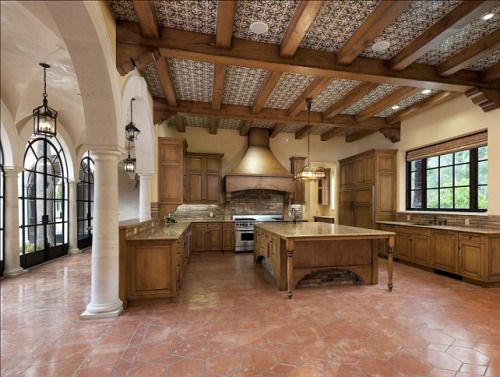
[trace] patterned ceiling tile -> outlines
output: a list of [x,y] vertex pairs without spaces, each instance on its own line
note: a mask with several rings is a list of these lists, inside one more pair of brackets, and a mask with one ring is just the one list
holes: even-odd
[[397,89],[398,89],[398,86],[391,85],[387,84],[382,84],[365,96],[356,102],[343,112],[343,114],[355,115],[356,114],[363,110],[363,109],[388,95]]
[[316,125],[318,126],[314,126],[310,131],[310,134],[313,135],[321,135],[326,132],[336,127],[334,126],[336,125]]
[[379,2],[378,0],[349,0],[345,1],[329,1],[322,7],[318,15],[308,31],[300,46],[319,50],[334,51],[338,51],[342,46],[357,29],[376,7]]
[[141,71],[143,75],[148,87],[150,90],[153,97],[166,98],[162,88],[160,80],[158,76],[157,71],[153,63],[150,63]]
[[224,129],[226,129],[239,130],[242,122],[241,120],[233,119],[225,119],[221,118],[220,120],[219,118],[219,128]]
[[[297,0],[261,0],[257,1],[253,0],[239,0],[236,12],[233,29],[233,36],[237,38],[257,41],[275,44],[280,44],[289,23],[292,17],[298,2]],[[256,21],[261,21],[266,23],[269,27],[268,32],[259,35],[254,33],[250,30],[250,25]]]
[[479,60],[468,68],[473,70],[477,71],[481,71],[484,70],[497,63],[500,61],[500,50],[495,51],[495,52],[484,58]]
[[400,102],[396,104],[399,108],[393,110],[392,106],[379,113],[374,116],[379,117],[387,117],[420,101],[430,96],[435,95],[438,91],[431,88],[431,92],[427,94],[424,94],[420,92],[408,97],[404,99]]
[[268,108],[287,109],[292,105],[296,98],[300,96],[301,94],[314,79],[314,76],[308,76],[291,73],[284,73],[276,85],[265,105]]
[[267,121],[254,121],[253,123],[252,121],[251,127],[260,128],[272,129],[276,123],[277,122]]
[[167,0],[153,0],[155,12],[160,26],[208,34],[216,34],[217,0],[205,0],[201,1],[185,0],[165,1]]
[[328,87],[323,90],[313,101],[311,111],[322,112],[329,108],[332,104],[336,102],[356,86],[361,82],[357,81],[349,80],[342,79],[338,79],[332,81]]
[[[400,14],[400,16],[393,22],[363,51],[362,56],[384,59],[390,59],[394,56],[414,39],[458,5],[461,2],[457,0],[450,0],[446,1],[438,0],[432,1],[414,1],[408,9]],[[376,52],[372,51],[371,46],[379,41],[387,41],[391,44],[389,48],[382,52]]]
[[212,93],[214,74],[214,64],[173,58],[168,58],[168,62],[172,76],[176,93],[178,99],[183,100],[207,102],[211,102],[212,98]]
[[299,130],[304,127],[304,124],[290,124],[283,128],[281,132],[288,133],[294,133],[298,131]]
[[207,117],[195,116],[189,115],[185,115],[184,118],[185,125],[189,127],[208,128],[209,128],[211,123],[211,119]]
[[110,7],[112,13],[115,18],[122,21],[138,22],[137,15],[136,17],[135,9],[131,0],[109,0],[108,3]]
[[224,93],[222,102],[225,104],[229,104],[247,106],[251,106],[260,87],[266,75],[266,70],[247,68],[236,66],[227,66],[224,81]]
[[435,49],[430,51],[419,59],[416,61],[419,63],[434,65],[438,65],[448,58],[456,54],[462,50],[497,30],[500,29],[500,5],[493,8],[484,14],[491,13],[495,13],[492,19],[486,21],[482,19],[482,16],[464,27],[455,34],[446,39],[444,42]]

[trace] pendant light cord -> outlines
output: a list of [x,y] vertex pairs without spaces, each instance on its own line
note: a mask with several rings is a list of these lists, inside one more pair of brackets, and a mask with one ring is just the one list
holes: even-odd
[[307,111],[307,127],[308,145],[308,166],[310,166],[311,165],[310,156],[310,113],[312,101],[310,98],[308,98],[306,99]]

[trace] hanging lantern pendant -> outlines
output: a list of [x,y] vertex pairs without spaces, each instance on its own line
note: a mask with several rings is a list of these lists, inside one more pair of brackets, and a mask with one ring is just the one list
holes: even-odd
[[43,76],[44,87],[43,96],[43,104],[33,110],[33,119],[34,129],[33,133],[36,135],[39,135],[51,137],[56,136],[57,132],[57,111],[56,111],[48,106],[47,94],[46,87],[46,69],[51,66],[43,62],[38,64],[43,68],[44,73]]

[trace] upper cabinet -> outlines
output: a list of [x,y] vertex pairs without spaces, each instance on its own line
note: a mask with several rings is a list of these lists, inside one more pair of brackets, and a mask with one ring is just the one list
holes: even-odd
[[318,180],[318,205],[330,205],[331,197],[331,184],[330,186],[331,178],[331,169],[327,167],[326,172],[325,178]]
[[176,208],[183,203],[183,183],[184,155],[186,147],[186,143],[184,139],[163,137],[158,139],[158,184],[159,206],[159,214],[160,218],[171,212],[175,211]]
[[222,194],[222,188],[221,167],[223,154],[193,153],[186,153],[185,174],[185,203],[209,203],[216,204],[221,202]]

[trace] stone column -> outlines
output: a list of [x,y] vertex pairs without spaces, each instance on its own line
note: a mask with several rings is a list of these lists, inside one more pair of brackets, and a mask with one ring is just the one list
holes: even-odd
[[5,187],[4,198],[5,208],[4,206],[5,213],[4,234],[5,238],[4,261],[5,265],[4,272],[4,276],[8,277],[12,277],[28,272],[20,267],[20,256],[19,249],[20,245],[19,232],[19,228],[20,224],[19,219],[18,177],[18,175],[22,170],[21,168],[4,166]]
[[146,221],[151,219],[151,182],[152,174],[148,173],[138,173],[140,178],[139,195],[140,196],[139,203],[139,221]]
[[69,254],[77,254],[82,251],[78,248],[77,221],[77,203],[76,201],[77,197],[76,190],[77,182],[71,179],[69,182]]
[[93,240],[91,270],[91,299],[85,310],[81,315],[81,319],[116,317],[123,311],[123,304],[119,297],[119,256],[118,217],[118,163],[121,153],[116,150],[91,150],[95,162],[94,183],[94,213]]

